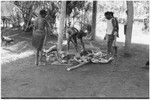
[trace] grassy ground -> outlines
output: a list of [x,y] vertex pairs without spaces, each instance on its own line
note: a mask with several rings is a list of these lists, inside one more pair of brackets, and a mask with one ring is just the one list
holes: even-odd
[[[29,34],[30,33],[26,34],[20,31],[18,32],[16,31],[15,33],[20,35],[14,36],[15,41],[14,45],[6,47],[2,46],[2,50],[1,55],[2,59],[1,68],[1,94],[3,98],[10,97],[10,98],[15,97],[20,98],[18,97],[27,98],[57,98],[55,97],[62,98],[64,97],[69,98],[75,98],[77,97],[82,98],[86,97],[91,98],[117,98],[122,97],[120,98],[125,98],[129,97],[138,98],[142,97],[145,98],[149,96],[149,75],[148,77],[149,70],[142,69],[148,59],[149,55],[149,47],[148,45],[132,43],[131,49],[132,57],[124,57],[123,54],[124,46],[123,48],[124,43],[120,42],[118,43],[119,47],[118,58],[111,63],[107,64],[89,64],[77,69],[68,72],[66,69],[66,66],[56,66],[48,64],[45,66],[34,66],[34,50],[31,45],[31,38]],[[100,40],[97,42],[91,42],[96,47],[98,47],[103,50],[106,50],[105,42]],[[87,49],[89,46],[89,42],[85,40]],[[11,29],[10,33],[15,32]],[[11,51],[7,50],[11,48]]]

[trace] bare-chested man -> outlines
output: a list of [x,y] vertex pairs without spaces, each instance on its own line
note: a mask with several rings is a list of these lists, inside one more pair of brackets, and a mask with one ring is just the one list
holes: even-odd
[[33,48],[34,46],[37,52],[36,53],[36,62],[35,62],[38,67],[39,63],[39,58],[41,58],[41,55],[44,42],[45,38],[45,37],[47,33],[46,31],[48,31],[45,29],[48,29],[48,24],[45,18],[47,14],[47,12],[45,10],[41,10],[38,17],[37,17],[34,22],[33,37],[32,42]]

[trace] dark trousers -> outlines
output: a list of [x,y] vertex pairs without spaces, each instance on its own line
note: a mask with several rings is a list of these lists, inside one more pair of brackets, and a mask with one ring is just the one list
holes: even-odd
[[114,35],[108,35],[107,39],[108,37],[107,44],[107,52],[108,54],[112,54],[113,53],[112,50],[112,46],[114,39]]

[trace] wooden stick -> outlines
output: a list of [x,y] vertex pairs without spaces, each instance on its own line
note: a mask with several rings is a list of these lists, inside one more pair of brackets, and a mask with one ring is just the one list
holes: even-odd
[[86,64],[90,62],[84,62],[82,63],[81,63],[75,66],[67,68],[67,71],[69,71],[73,69],[77,68]]
[[64,64],[61,63],[57,64],[51,64],[54,65],[60,65],[67,66],[71,66],[73,64]]

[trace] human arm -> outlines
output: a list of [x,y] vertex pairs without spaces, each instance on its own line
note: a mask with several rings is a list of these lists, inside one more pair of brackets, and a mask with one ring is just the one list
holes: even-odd
[[106,40],[106,35],[105,33],[104,40]]
[[127,25],[124,25],[124,33],[126,36]]
[[44,45],[46,45],[47,38],[49,33],[49,29],[51,29],[51,28],[47,20],[45,18],[44,20],[44,24],[45,34]]
[[107,34],[107,29],[106,27],[105,37],[104,35],[104,40],[106,40]]
[[124,33],[126,36],[127,24],[127,19],[124,24]]
[[117,23],[115,18],[112,19],[113,30],[112,31],[112,35],[114,35],[117,30]]

